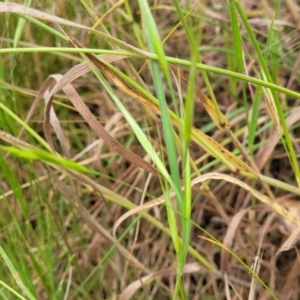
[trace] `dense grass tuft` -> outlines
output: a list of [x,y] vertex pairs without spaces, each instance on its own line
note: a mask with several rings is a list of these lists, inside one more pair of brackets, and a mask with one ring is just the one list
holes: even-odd
[[0,215],[1,233],[0,256],[0,299],[299,299],[299,263],[297,248],[300,222],[299,189],[300,184],[299,157],[299,64],[298,51],[299,5],[294,1],[275,1],[271,4],[261,1],[209,1],[184,4],[178,1],[121,1],[93,3],[81,1],[0,3],[0,170]]

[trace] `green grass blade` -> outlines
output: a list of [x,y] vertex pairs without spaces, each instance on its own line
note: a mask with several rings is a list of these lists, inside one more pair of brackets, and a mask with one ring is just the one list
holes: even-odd
[[[176,147],[173,129],[168,112],[168,108],[165,97],[160,72],[157,64],[151,61],[154,75],[154,80],[157,96],[159,103],[160,108],[165,141],[166,141],[167,152],[171,171],[172,180],[173,180],[179,208],[180,211],[182,211],[183,203],[183,198],[181,190],[179,189],[180,185],[180,178],[177,166],[177,160]],[[170,74],[164,51],[159,34],[154,21],[148,5],[147,1],[140,0],[139,2],[141,10],[143,13],[146,26],[148,46],[150,51],[157,54],[159,64],[163,74],[164,74],[171,96],[173,103],[175,103],[175,96]]]
[[[28,300],[22,296],[22,295],[17,292],[12,288],[4,282],[1,279],[0,281],[0,285],[2,286],[10,292],[19,299],[24,300]],[[12,298],[7,298],[2,292],[1,290],[1,292],[3,299],[10,299]],[[35,299],[34,297],[33,299]]]
[[258,87],[255,92],[254,99],[252,107],[252,112],[250,116],[250,119],[248,129],[249,132],[248,137],[248,144],[251,156],[253,154],[254,146],[254,142],[257,132],[257,121],[259,116],[261,99],[261,89],[262,88]]
[[[21,279],[16,269],[7,255],[1,245],[0,247],[0,255],[9,269],[17,284],[25,295],[31,300],[35,300],[36,299],[30,291],[24,284]],[[13,291],[11,290],[10,290],[11,292]],[[15,292],[14,294],[16,294]]]
[[54,155],[54,154],[43,151],[39,149],[30,148],[24,149],[19,149],[15,147],[4,146],[0,146],[0,149],[7,152],[12,154],[18,157],[32,161],[35,160],[39,160],[49,164],[55,164],[59,166],[62,166],[70,170],[86,173],[93,174],[99,174],[96,171],[87,169],[85,166],[81,165],[76,162],[69,160],[59,156]]
[[33,137],[45,148],[50,151],[51,151],[51,149],[47,142],[43,139],[27,124],[20,118],[9,109],[2,103],[0,101],[0,109],[1,109],[7,114],[20,125]]
[[[236,12],[236,9],[234,5],[234,0],[229,0],[229,8],[231,23],[233,37],[232,35],[233,50],[234,49],[233,63],[235,63],[236,67],[237,68],[232,70],[237,72],[243,74],[244,72],[244,59],[242,41],[240,29]],[[249,111],[246,90],[245,82],[242,82],[242,86],[243,104],[246,110],[246,121],[249,129],[248,119],[248,115]],[[234,89],[232,92],[235,98],[236,96],[237,98],[237,87],[235,84]],[[236,83],[235,79],[233,83]]]
[[[20,41],[24,28],[26,21],[25,23],[25,19],[20,18],[18,21],[18,22],[15,33],[14,38],[13,45],[15,49],[18,45]],[[27,7],[30,7],[32,3],[32,0],[25,1],[25,4],[23,4]]]
[[[147,1],[140,0],[139,5],[142,12],[145,24],[147,41],[150,52],[157,53],[160,68],[159,68],[157,62],[151,61],[151,64],[154,76],[154,83],[161,112],[163,131],[166,144],[168,160],[170,165],[172,180],[174,184],[177,202],[181,219],[181,224],[184,223],[182,216],[184,212],[183,194],[180,188],[180,178],[177,166],[177,157],[175,139],[173,128],[168,111],[168,107],[166,101],[160,73],[160,69],[165,77],[169,90],[173,104],[176,106],[175,95],[167,62],[161,39]],[[179,242],[175,215],[171,205],[171,209],[168,208],[168,204],[173,205],[167,194],[166,203],[169,225],[172,233],[172,237],[179,261],[180,261],[180,255]],[[179,291],[183,299],[185,299],[185,295],[182,284],[181,277],[182,269],[183,265],[179,264],[174,294],[173,298],[175,299]]]
[[[287,146],[286,150],[287,154],[290,159],[293,170],[299,187],[300,187],[300,172],[298,162],[294,148],[291,139],[290,135],[284,116],[281,104],[277,94],[274,90],[271,89],[271,93],[273,97],[278,114],[281,125],[283,129],[285,140],[282,138],[283,144]],[[273,81],[264,57],[260,49],[259,45],[251,27],[245,14],[240,4],[235,0],[235,5],[247,30],[247,31],[255,49],[264,74],[266,75],[266,82],[273,83]]]

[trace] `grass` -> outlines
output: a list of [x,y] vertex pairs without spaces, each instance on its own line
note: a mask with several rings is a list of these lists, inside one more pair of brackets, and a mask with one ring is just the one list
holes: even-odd
[[211,1],[182,4],[176,0],[172,2],[126,1],[93,3],[81,1],[59,3],[27,1],[23,3],[0,3],[1,37],[0,60],[0,136],[1,198],[0,291],[2,299],[283,299],[299,299],[298,284],[297,230],[300,224],[298,203],[300,176],[298,161],[299,151],[299,83],[297,55],[297,25],[299,21],[296,3],[275,1],[271,6],[262,1],[251,5],[247,2],[230,0],[219,5]]

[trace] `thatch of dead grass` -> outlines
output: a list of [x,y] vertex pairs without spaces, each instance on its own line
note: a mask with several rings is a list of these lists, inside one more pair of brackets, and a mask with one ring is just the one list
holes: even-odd
[[0,21],[1,37],[0,59],[1,180],[1,244],[0,295],[5,299],[150,299],[299,299],[299,260],[297,243],[299,236],[299,197],[300,174],[297,160],[299,155],[299,74],[298,40],[300,21],[300,5],[291,1],[212,1],[189,3],[162,1],[141,1],[51,2],[0,3]]

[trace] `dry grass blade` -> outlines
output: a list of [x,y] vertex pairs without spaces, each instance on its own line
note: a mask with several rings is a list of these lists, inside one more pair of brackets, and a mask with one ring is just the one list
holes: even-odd
[[291,88],[293,84],[297,78],[298,73],[300,66],[300,53],[299,53],[296,61],[294,65],[291,73],[287,84],[286,86],[288,89],[292,89]]
[[[262,260],[261,257],[262,256],[261,253],[263,241],[264,238],[266,233],[266,228],[270,226],[267,225],[265,226],[264,226],[257,251],[257,255],[254,258],[254,262],[251,267],[253,274],[254,274],[258,275],[260,270]],[[253,300],[255,299],[257,282],[257,277],[252,275],[250,291],[249,293],[248,300]],[[270,220],[266,223],[272,222],[271,221],[272,218],[267,218]]]
[[[159,271],[143,277],[140,279],[133,282],[128,286],[125,288],[121,294],[118,299],[121,300],[127,300],[132,299],[132,298],[134,294],[139,288],[143,286],[143,284],[151,282],[155,277],[157,277],[169,275],[175,275],[176,273],[176,268],[174,267],[168,267],[170,268],[163,269]],[[200,264],[196,263],[189,263],[184,266],[183,270],[183,274],[189,274],[201,271],[203,268]]]
[[33,148],[35,147],[30,144],[25,142],[1,130],[0,131],[0,139],[5,141],[17,147],[22,148]]
[[[91,71],[90,64],[89,66],[87,62],[83,62],[79,64],[70,69],[66,74],[64,74],[60,81],[55,85],[51,91],[53,95],[59,91],[79,77]],[[99,58],[106,60],[104,61],[113,62],[118,61],[118,60],[126,58],[126,56],[120,55],[99,55]]]
[[[300,21],[299,6],[297,7],[296,3],[298,2],[295,2],[291,0],[285,0],[286,3],[291,15],[292,15],[293,18],[295,23],[298,28],[300,27]],[[299,2],[297,3],[299,4]]]
[[[69,142],[66,138],[61,127],[57,117],[54,110],[52,106],[51,105],[50,113],[50,117],[49,115],[51,125],[53,126],[54,132],[55,132],[62,147],[64,154],[67,158],[71,158],[69,151]],[[27,115],[25,122],[28,123],[36,111],[39,105],[43,98],[47,93],[49,89],[50,89],[54,86],[55,82],[54,78],[49,77],[42,85],[38,92],[36,97]],[[53,152],[55,152],[51,137],[50,140],[48,137],[48,142]],[[24,128],[22,128],[19,134],[19,139],[24,131]]]
[[[284,199],[279,203],[283,204],[281,205],[286,208],[292,215],[298,219],[300,219],[300,203],[298,200],[288,199]],[[296,226],[288,221],[284,219],[282,220],[289,232],[290,233],[292,233],[296,228]]]
[[221,252],[221,271],[226,272],[228,271],[229,256],[229,252],[225,249],[231,249],[232,244],[237,230],[241,221],[244,216],[249,210],[249,208],[245,209],[243,209],[238,212],[231,220],[223,240],[223,245],[226,247],[222,247]]
[[105,18],[111,14],[117,9],[124,4],[125,0],[119,0],[117,3],[106,12],[105,13],[93,26],[92,28],[94,29],[99,26],[103,22]]
[[275,127],[280,134],[282,134],[282,129],[280,121],[279,116],[275,103],[273,96],[270,90],[266,89],[267,88],[262,88],[262,95],[266,104],[270,117],[273,122]]
[[[165,198],[166,197],[162,196],[158,198],[147,202],[141,205],[130,210],[121,216],[115,223],[113,227],[113,235],[115,239],[116,240],[117,240],[116,233],[117,228],[119,227],[121,223],[129,217],[133,215],[143,211],[159,205],[165,202]],[[172,198],[175,196],[175,192],[171,192],[170,194],[170,198]]]
[[124,289],[118,299],[121,300],[130,300],[138,289],[145,284],[149,283],[150,282],[154,279],[155,276],[160,276],[156,273],[152,273],[152,274],[145,276],[133,282]]
[[45,22],[50,22],[54,23],[61,24],[77,28],[81,28],[87,30],[89,30],[89,28],[83,25],[57,17],[58,16],[51,15],[42,11],[37,10],[20,4],[7,2],[8,3],[0,3],[0,13],[6,12],[10,13],[14,13],[24,15],[28,15],[34,18],[43,20]]
[[275,256],[275,258],[282,252],[287,251],[294,247],[296,244],[300,239],[300,228],[298,227],[296,228],[295,228],[291,235],[288,238],[281,246],[277,252]]
[[[69,142],[66,138],[61,127],[52,105],[52,101],[53,97],[47,97],[47,93],[49,93],[48,88],[44,96],[45,102],[45,114],[43,127],[45,136],[51,148],[54,153],[56,152],[52,141],[51,132],[51,124],[56,134],[61,145],[65,156],[69,158],[71,158],[70,151],[69,152],[70,144]],[[50,89],[54,82],[59,80],[61,76],[62,75],[53,75],[49,77],[48,77],[46,81],[45,82],[45,86],[49,86]],[[38,97],[37,99],[37,103],[39,101]]]
[[[275,256],[275,258],[282,252],[287,251],[294,247],[296,244],[300,239],[300,229],[293,224],[287,220],[284,219],[282,220],[289,233],[288,237],[281,246],[278,250]],[[298,219],[300,219],[300,202],[296,200],[292,200],[288,199],[290,200],[285,200],[280,203],[292,214],[292,215]]]
[[[274,150],[280,138],[278,131],[275,130],[273,134],[269,139],[267,144],[263,147],[259,149],[258,153],[256,155],[255,162],[258,169],[261,170],[264,166]],[[288,127],[290,127],[298,121],[299,121],[300,115],[300,108],[296,108],[292,113],[287,119],[286,122]]]
[[[89,125],[91,129],[97,133],[110,147],[126,159],[133,164],[142,168],[146,170],[154,175],[157,175],[157,171],[149,164],[143,159],[131,151],[126,148],[110,135],[98,121],[95,116],[91,113],[89,109],[71,84],[66,84],[62,89],[68,97],[74,106],[84,119]],[[56,91],[55,86],[52,91],[48,94],[45,100],[47,104],[46,109],[45,127],[44,125],[45,134],[49,143],[53,146],[51,139],[50,129],[48,125],[49,120],[49,116],[50,110],[52,106],[53,91]],[[60,75],[55,75],[55,79],[59,81],[63,77],[66,82],[67,78]]]
[[198,177],[191,181],[193,185],[210,179],[215,180],[224,180],[231,183],[235,184],[243,188],[249,192],[259,200],[270,207],[271,209],[275,211],[289,221],[297,226],[300,226],[300,220],[292,215],[292,214],[281,205],[258,191],[252,188],[248,185],[240,180],[232,176],[215,172],[212,172]]
[[[249,293],[248,300],[255,300],[256,287],[257,283],[257,279],[253,276],[252,277],[250,291]],[[253,272],[253,273],[258,274],[260,269],[261,259],[258,255],[254,257],[254,262],[251,268]]]
[[257,172],[250,167],[240,159],[234,155],[225,148],[210,137],[202,132],[202,131],[193,127],[193,131],[199,135],[203,139],[204,139],[207,144],[213,149],[214,149],[214,152],[203,143],[202,143],[196,138],[194,133],[192,131],[192,137],[191,137],[194,142],[205,150],[212,155],[212,156],[217,157],[216,153],[218,153],[218,155],[223,157],[235,167],[235,170],[231,170],[234,174],[238,175],[239,173],[244,172],[252,175],[253,178],[258,178],[258,176]]

